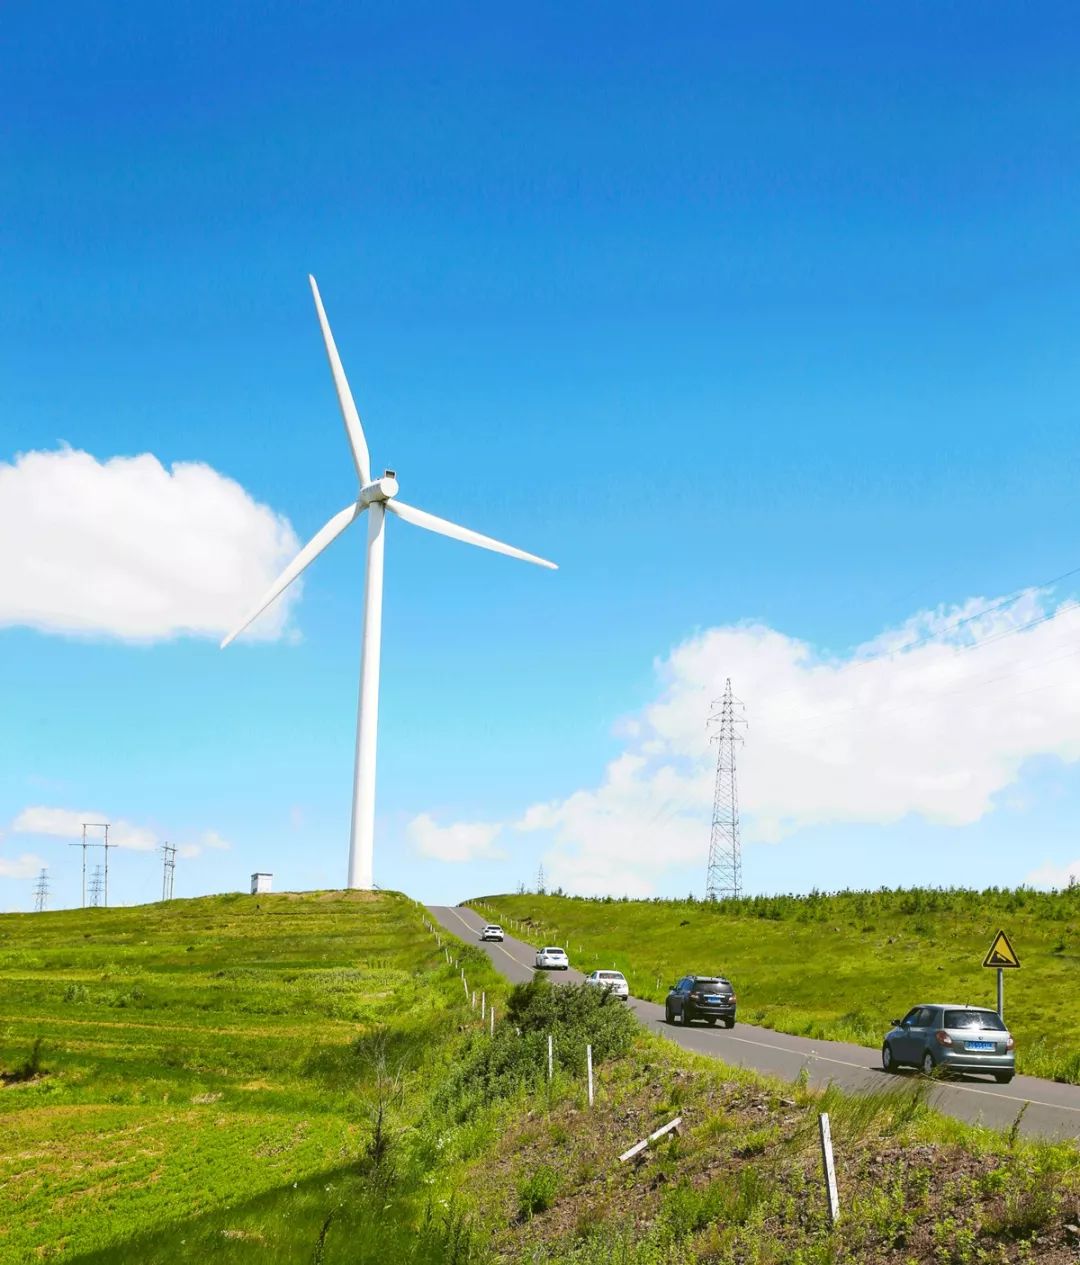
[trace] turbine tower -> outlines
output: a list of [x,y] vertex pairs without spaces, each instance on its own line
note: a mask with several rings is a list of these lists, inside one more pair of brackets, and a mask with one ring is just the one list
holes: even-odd
[[732,695],[731,678],[727,678],[723,699],[713,702],[713,711],[708,722],[713,731],[710,740],[717,744],[717,761],[712,822],[706,884],[706,900],[714,900],[729,897],[737,898],[742,895],[740,833],[736,771],[736,745],[744,740],[735,728],[746,723],[741,714],[743,704]]
[[426,530],[554,570],[555,564],[396,500],[398,487],[395,471],[387,469],[382,476],[373,480],[368,445],[313,275],[308,278],[358,480],[358,499],[334,515],[303,549],[220,646],[225,647],[266,609],[306,568],[327,547],[366,511],[368,520],[359,696],[348,878],[349,888],[373,888],[373,851],[379,675],[381,638],[385,519],[387,512]]

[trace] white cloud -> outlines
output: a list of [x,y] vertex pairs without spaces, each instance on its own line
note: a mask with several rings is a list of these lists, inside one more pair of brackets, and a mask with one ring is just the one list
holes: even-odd
[[974,598],[954,608],[922,612],[844,657],[819,656],[809,644],[757,623],[713,628],[686,639],[657,664],[658,696],[635,717],[620,719],[617,734],[626,745],[599,782],[551,803],[532,805],[510,828],[536,838],[550,882],[581,893],[648,894],[667,870],[703,861],[709,835],[715,754],[706,739],[705,720],[727,677],[747,705],[748,741],[739,753],[739,784],[744,842],[772,843],[803,827],[832,823],[891,824],[911,814],[931,822],[960,827],[976,822],[994,808],[995,796],[1014,783],[1025,761],[1040,754],[1080,760],[1080,647],[1080,607],[1074,601],[1052,606],[1045,593],[1031,591],[1003,603]]
[[[168,470],[153,456],[117,457],[101,462],[85,452],[64,448],[57,451],[20,454],[12,464],[0,463],[0,626],[21,625],[52,633],[103,635],[133,640],[151,640],[186,635],[217,637],[230,630],[300,547],[289,521],[254,500],[239,484],[201,463],[177,463]],[[282,633],[295,592],[290,591],[260,620],[252,635],[270,639]]]
[[[94,811],[84,811],[38,806],[32,806],[24,809],[10,825],[13,833],[61,837],[73,841],[81,841],[83,823],[109,823],[109,842],[119,847],[139,851],[149,851],[158,846],[158,838],[150,828],[137,826],[122,819],[111,820],[107,815]],[[104,837],[104,831],[96,827],[87,831],[88,841],[101,842]]]
[[203,833],[200,839],[200,844],[201,848],[221,851],[230,850],[232,845],[229,841],[225,839],[216,831],[212,830],[208,830]]
[[1047,862],[1030,872],[1025,878],[1025,882],[1033,887],[1063,889],[1068,887],[1071,881],[1075,883],[1080,883],[1080,858],[1072,862],[1060,865],[1051,862]]
[[35,878],[46,865],[44,859],[34,854],[24,853],[16,858],[7,858],[0,856],[0,878],[19,879]]
[[465,862],[479,857],[500,855],[493,845],[501,829],[500,823],[462,822],[441,828],[429,814],[421,814],[410,821],[407,828],[409,836],[421,854],[446,862]]
[[[71,842],[81,842],[83,823],[109,823],[109,842],[121,848],[138,851],[154,851],[162,841],[156,831],[149,827],[136,825],[120,818],[112,819],[106,814],[89,810],[82,811],[42,806],[31,806],[24,809],[13,821],[10,828],[13,833],[63,838]],[[193,859],[208,851],[225,851],[231,849],[231,843],[214,830],[206,830],[192,843],[177,844],[177,855],[184,859]],[[104,832],[98,824],[87,830],[87,842],[103,843]]]

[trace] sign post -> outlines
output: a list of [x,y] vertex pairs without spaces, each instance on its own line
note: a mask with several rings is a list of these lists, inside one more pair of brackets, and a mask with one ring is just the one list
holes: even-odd
[[1004,930],[999,930],[984,959],[983,967],[997,970],[997,1011],[999,1018],[1004,1019],[1004,970],[1009,969],[1020,969],[1020,961]]

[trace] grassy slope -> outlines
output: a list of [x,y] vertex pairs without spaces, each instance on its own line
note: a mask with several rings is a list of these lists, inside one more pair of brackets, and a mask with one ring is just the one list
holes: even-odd
[[[877,1265],[998,1265],[1022,1261],[1059,1265],[1075,1261],[1080,1239],[1069,1228],[1080,1214],[1080,1154],[1072,1144],[1031,1144],[1001,1133],[968,1128],[934,1114],[923,1099],[927,1082],[909,1082],[875,1095],[851,1097],[829,1090],[823,1099],[799,1085],[781,1084],[718,1064],[641,1032],[632,1054],[601,1069],[596,1107],[589,1112],[579,1081],[564,1080],[510,1119],[466,1180],[487,1211],[490,1240],[500,1261],[579,1265]],[[827,1221],[817,1126],[820,1110],[830,1112],[842,1215],[835,1229]],[[618,1153],[678,1114],[684,1126],[634,1162],[619,1164]]]
[[[1080,1214],[1077,1148],[1034,1145],[943,1121],[907,1092],[870,1099],[830,1095],[845,1220],[833,1231],[823,1217],[814,1135],[819,1101],[802,1087],[781,1086],[688,1054],[637,1028],[621,1005],[605,1015],[630,1025],[620,1046],[586,1012],[605,999],[591,990],[549,989],[538,1014],[508,1013],[505,987],[479,952],[444,936],[476,985],[497,998],[501,1022],[492,1041],[409,901],[392,894],[327,893],[304,896],[222,897],[140,909],[0,917],[0,1068],[18,1069],[41,1034],[46,1075],[0,1086],[0,1262],[53,1259],[96,1265],[204,1262],[447,1265],[529,1263],[856,1262],[1072,1260],[1069,1226]],[[687,1128],[636,1166],[619,1165],[618,1151],[678,1111]],[[582,1043],[588,1038],[598,1052],[596,1109],[585,1106]],[[546,1038],[555,1031],[555,1081],[546,1082]],[[384,1108],[384,1147],[376,1157],[375,1118]]]
[[992,890],[985,892],[919,890],[747,899],[737,902],[617,901],[529,895],[491,896],[471,903],[483,916],[525,922],[522,934],[531,941],[569,944],[572,963],[588,971],[598,964],[624,970],[636,995],[661,1002],[672,980],[689,971],[726,973],[736,984],[741,1018],[783,1031],[877,1046],[890,1020],[917,1002],[934,1000],[994,1004],[995,975],[980,965],[997,927],[1005,927],[1024,965],[1006,977],[1006,1015],[1017,1040],[1021,1071],[1080,1083],[1080,909],[1080,887],[1059,894]]
[[[41,1037],[44,1076],[0,1086],[0,1261],[78,1256],[98,1248],[101,1261],[130,1259],[129,1249],[110,1246],[154,1233],[139,1249],[140,1260],[204,1259],[201,1243],[214,1242],[215,1257],[295,1260],[302,1241],[307,1254],[333,1201],[328,1192],[362,1169],[373,1101],[382,1093],[402,1120],[423,1100],[422,1066],[430,1071],[463,1017],[463,989],[424,929],[419,907],[396,894],[325,893],[308,895],[224,896],[134,908],[0,916],[0,1069],[17,1070]],[[476,984],[500,988],[485,958],[469,963]],[[401,1208],[399,1220],[406,1221],[417,1209]]]

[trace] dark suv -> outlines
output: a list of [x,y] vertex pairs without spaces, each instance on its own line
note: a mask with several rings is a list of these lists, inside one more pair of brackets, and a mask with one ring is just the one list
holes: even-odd
[[714,1026],[718,1019],[722,1019],[726,1028],[731,1028],[735,1025],[736,1009],[736,996],[731,982],[723,977],[689,975],[679,980],[671,989],[666,1000],[665,1015],[667,1023],[674,1024],[676,1015],[683,1024],[688,1024],[699,1017]]

